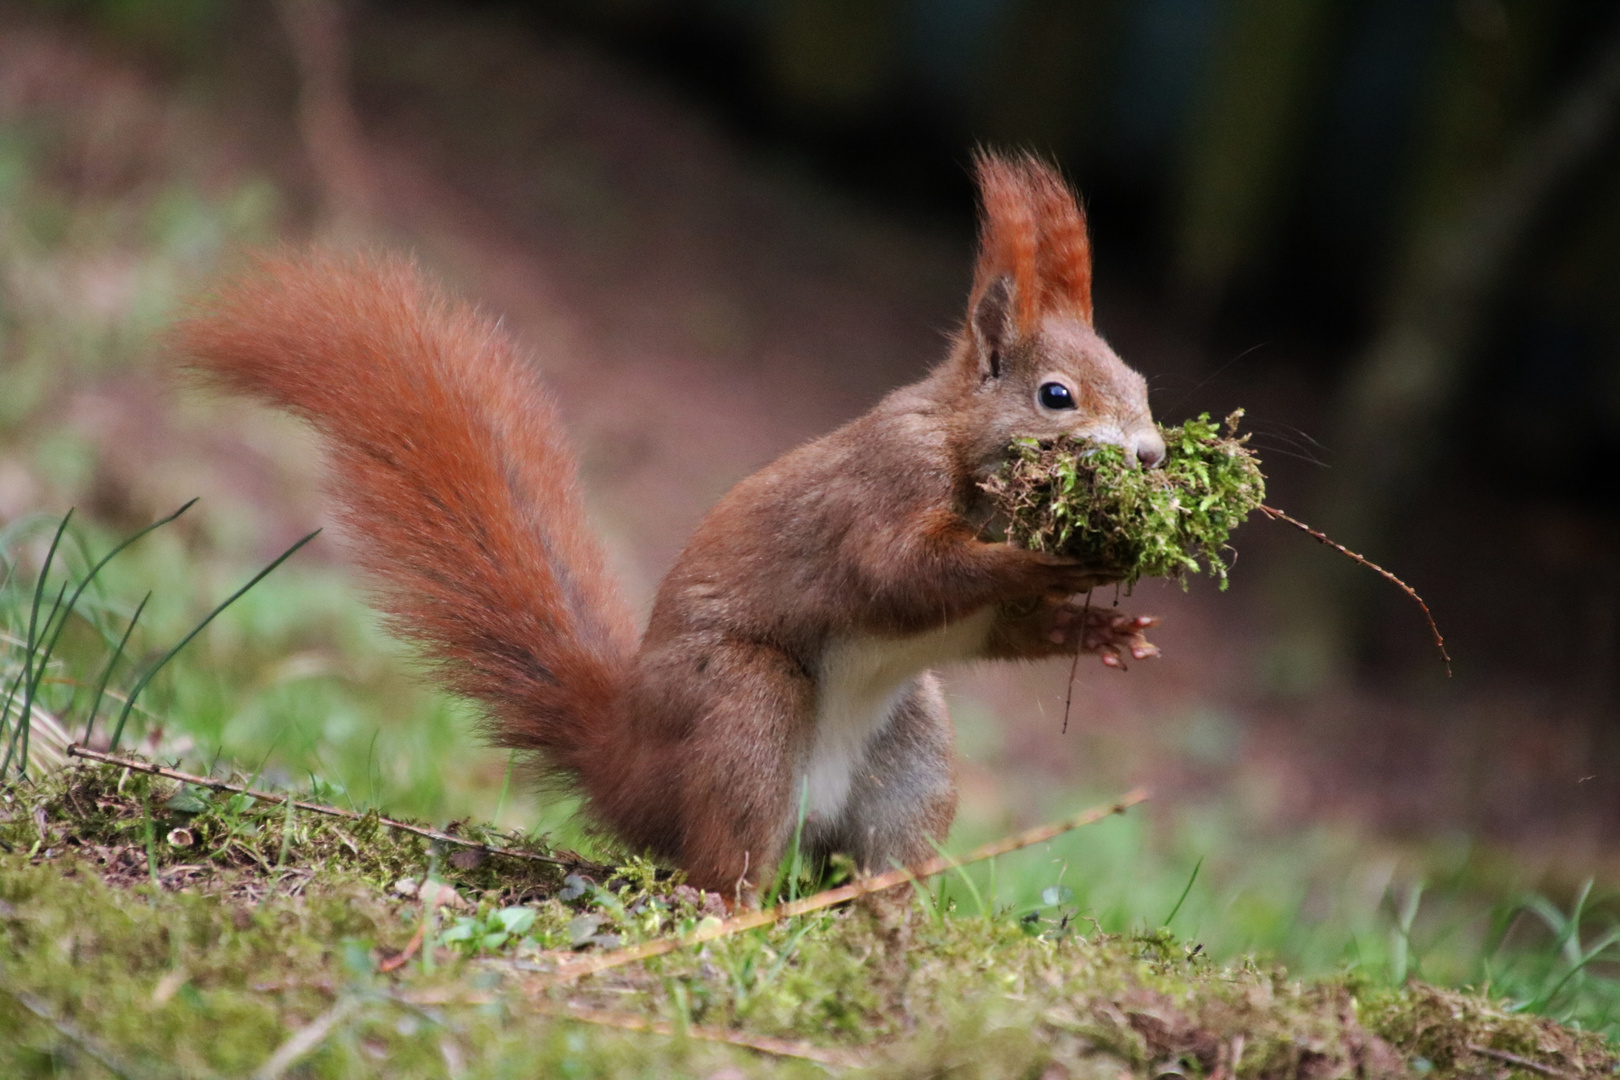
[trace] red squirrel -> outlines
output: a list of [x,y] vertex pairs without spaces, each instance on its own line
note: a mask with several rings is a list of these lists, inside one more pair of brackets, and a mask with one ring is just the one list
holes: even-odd
[[980,246],[966,319],[943,363],[837,430],[789,452],[734,487],[704,519],[661,585],[641,638],[585,522],[573,455],[565,444],[554,406],[527,360],[494,320],[443,295],[406,259],[314,253],[269,257],[221,288],[176,329],[186,364],[206,381],[300,414],[326,438],[330,495],[393,631],[418,645],[441,685],[480,704],[496,744],[534,753],[542,773],[579,791],[594,826],[683,870],[691,885],[754,902],[803,817],[802,849],[813,858],[843,853],[862,868],[883,869],[931,855],[956,812],[952,729],[935,667],[958,661],[1099,653],[1107,664],[1158,655],[1143,633],[1155,621],[1088,604],[1083,595],[1119,571],[985,539],[979,482],[1004,461],[1015,438],[1080,435],[1120,445],[1148,468],[1165,456],[1143,381],[1093,329],[1090,246],[1083,211],[1057,170],[1037,158],[979,153],[975,163],[982,208]]

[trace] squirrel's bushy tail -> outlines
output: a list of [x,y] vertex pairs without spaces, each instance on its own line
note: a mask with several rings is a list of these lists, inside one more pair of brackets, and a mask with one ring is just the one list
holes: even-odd
[[494,320],[441,294],[407,259],[312,253],[265,257],[200,304],[175,332],[188,366],[211,384],[279,406],[307,419],[325,437],[329,453],[329,486],[356,555],[394,632],[418,645],[445,686],[484,705],[496,742],[540,752],[546,764],[577,777],[593,755],[613,753],[614,697],[635,648],[634,622],[605,571],[603,553],[587,528],[572,455],[562,439],[554,407],[529,365]]

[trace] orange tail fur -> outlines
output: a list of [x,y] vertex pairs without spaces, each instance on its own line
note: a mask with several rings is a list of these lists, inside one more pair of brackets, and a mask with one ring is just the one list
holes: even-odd
[[440,294],[406,259],[315,254],[260,258],[249,272],[228,283],[177,329],[178,344],[203,381],[277,405],[305,418],[325,436],[329,452],[328,482],[359,563],[369,574],[392,631],[417,644],[446,686],[483,704],[494,738],[504,746],[540,751],[546,765],[577,777],[591,756],[613,752],[613,699],[636,647],[632,618],[605,571],[603,554],[586,526],[573,455],[564,443],[553,405],[528,364],[493,320]]

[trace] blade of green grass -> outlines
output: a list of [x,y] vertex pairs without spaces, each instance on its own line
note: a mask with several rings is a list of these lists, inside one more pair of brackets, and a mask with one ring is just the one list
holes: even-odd
[[[498,798],[495,810],[490,820],[495,825],[499,825],[509,793],[515,760],[515,751],[510,751],[508,756],[502,786]],[[376,803],[375,787],[372,798],[373,804]]]
[[[92,565],[67,602],[38,666],[32,682],[36,687],[70,617],[87,588],[93,583],[101,572],[115,557],[134,543],[155,530],[174,521],[197,503],[198,498],[193,498],[168,515],[145,526],[116,545],[104,556]],[[47,631],[52,621],[48,618],[46,624]]]
[[768,904],[779,902],[786,890],[789,902],[799,899],[798,885],[802,869],[802,839],[804,826],[808,812],[808,780],[801,785],[801,794],[795,828],[789,847],[779,862],[774,879],[768,891]]
[[1179,912],[1188,897],[1199,874],[1204,859],[1202,855],[1197,861],[1186,884],[1169,913],[1160,925],[1168,927]]
[[[21,736],[21,747],[17,762],[18,775],[26,774],[29,763],[37,690],[49,659],[49,650],[39,648],[38,642],[33,642],[24,662],[23,702],[18,719],[18,730]],[[68,582],[63,582],[40,631],[40,640],[44,639],[56,614],[62,608]],[[0,777],[5,775],[5,767],[0,765]]]
[[321,530],[317,529],[302,538],[290,547],[224,601],[217,606],[174,646],[154,663],[141,677],[129,693],[114,729],[109,745],[110,749],[116,750],[129,716],[139,695],[155,675],[217,616],[305,545],[316,537]]
[[[40,602],[48,574],[73,513],[71,509],[61,518],[44,564],[35,583],[34,598],[20,679],[13,684],[0,719],[0,731],[4,730],[4,719],[9,718],[11,704],[19,687],[23,691],[21,716],[8,746],[7,755],[0,767],[0,776],[5,775],[15,754],[19,773],[27,770],[31,732],[31,719],[39,688],[64,631],[81,598],[111,560],[141,538],[176,519],[199,501],[194,497],[173,512],[133,533],[92,564],[86,553],[87,573],[68,594],[69,582],[64,582],[43,623],[37,623]],[[97,706],[106,686],[103,680],[102,691],[98,691]],[[79,540],[80,551],[84,551],[83,541]],[[124,646],[122,642],[113,662]]]
[[1425,886],[1420,880],[1411,887],[1398,913],[1395,932],[1392,936],[1390,965],[1392,982],[1396,985],[1404,984],[1410,972],[1411,929],[1419,909]]
[[82,742],[88,743],[103,699],[113,671],[117,663],[122,657],[130,637],[145,607],[154,594],[149,590],[134,612],[121,638],[103,670],[85,727]]
[[[974,899],[980,917],[987,917],[993,913],[987,908],[984,897],[964,866],[957,865],[953,868]],[[936,839],[930,838],[930,843],[938,855],[947,859],[952,858],[944,847]],[[946,879],[942,877],[942,888]]]
[[[20,734],[20,724],[15,727],[9,727],[10,704],[27,673],[26,664],[18,672],[12,682],[8,691],[4,707],[0,709],[0,737],[3,737],[9,728],[11,734],[7,741],[8,747],[5,760],[8,765],[12,751]],[[4,777],[4,769],[0,767],[0,778]]]
[[[19,776],[26,771],[28,718],[31,705],[31,670],[38,648],[38,617],[48,576],[61,540],[73,513],[71,507],[58,524],[35,584],[25,643],[21,679],[24,695],[23,713],[9,742],[4,759],[0,761],[0,780],[6,776],[21,738],[21,753],[18,763]],[[0,728],[9,720],[12,702],[17,688],[15,683],[0,714]]]

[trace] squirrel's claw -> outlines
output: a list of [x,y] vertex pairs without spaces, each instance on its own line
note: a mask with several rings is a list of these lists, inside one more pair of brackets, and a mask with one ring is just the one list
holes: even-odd
[[1082,651],[1097,653],[1103,665],[1125,671],[1125,655],[1135,660],[1141,660],[1158,657],[1161,651],[1145,638],[1145,631],[1158,623],[1158,618],[1151,616],[1131,616],[1103,609],[1091,609],[1087,614],[1081,646]]

